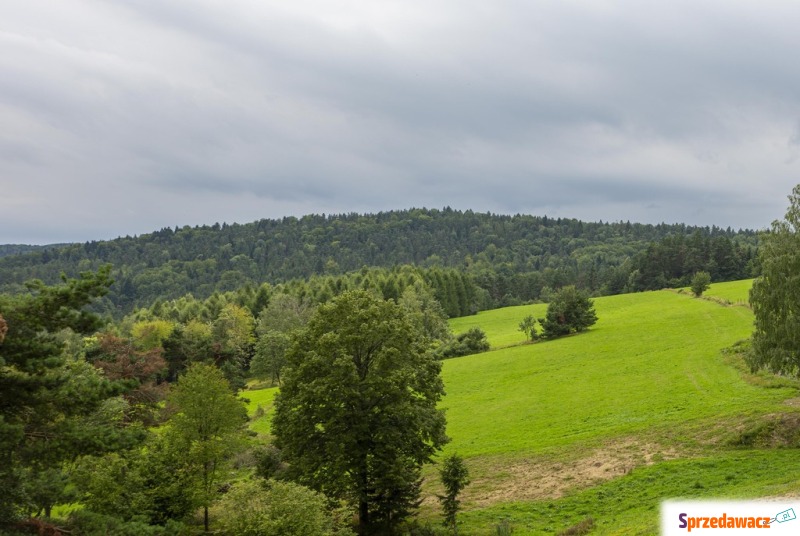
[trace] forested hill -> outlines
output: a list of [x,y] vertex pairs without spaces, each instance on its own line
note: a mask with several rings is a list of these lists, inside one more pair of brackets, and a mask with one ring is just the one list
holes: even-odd
[[17,255],[41,250],[58,248],[66,246],[67,244],[37,245],[11,244],[6,244],[4,245],[0,245],[0,258],[12,255]]
[[509,216],[448,209],[439,210],[417,209],[361,215],[311,215],[300,218],[266,219],[251,223],[162,229],[151,234],[47,249],[0,258],[0,292],[18,292],[23,282],[34,277],[53,284],[63,272],[70,276],[111,262],[115,282],[104,306],[117,314],[190,293],[199,298],[265,282],[276,283],[323,273],[333,275],[359,270],[364,266],[391,267],[407,264],[458,268],[465,271],[485,292],[482,307],[506,305],[540,298],[552,289],[573,283],[598,295],[660,287],[680,282],[699,269],[710,271],[715,281],[750,276],[754,269],[756,232],[662,224],[598,223],[524,215]]

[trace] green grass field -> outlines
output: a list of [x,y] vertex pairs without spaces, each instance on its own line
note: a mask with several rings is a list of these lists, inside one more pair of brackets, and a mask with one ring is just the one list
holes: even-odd
[[796,496],[800,477],[800,450],[795,449],[722,452],[712,456],[668,461],[635,469],[630,474],[575,492],[557,500],[513,501],[499,503],[488,508],[467,510],[460,516],[464,524],[461,534],[492,534],[490,528],[506,520],[514,527],[514,534],[555,534],[572,526],[589,517],[595,519],[596,529],[589,534],[628,535],[658,535],[660,502],[665,498],[698,499],[710,498],[749,499],[755,497]]
[[[747,381],[721,350],[750,335],[753,314],[745,307],[725,307],[715,302],[664,291],[599,298],[595,300],[599,321],[589,332],[558,340],[509,347],[445,362],[443,372],[447,389],[448,431],[452,439],[445,452],[457,452],[466,458],[474,476],[473,489],[465,492],[464,534],[490,534],[490,527],[504,518],[512,521],[516,534],[544,534],[565,528],[591,515],[597,523],[593,534],[657,534],[659,500],[674,497],[753,497],[800,490],[800,468],[786,471],[785,463],[796,468],[800,453],[793,451],[737,451],[728,446],[741,427],[754,426],[767,415],[795,411],[783,402],[797,395],[796,383],[775,381],[769,389]],[[523,338],[515,326],[529,308],[509,308],[451,321],[455,331],[478,324],[496,347]],[[708,294],[734,302],[747,295],[751,281],[713,285]],[[536,491],[537,486],[553,488],[552,479],[560,473],[573,482],[560,483],[551,494]],[[759,475],[731,478],[719,471],[749,475],[748,464],[758,464]],[[624,472],[612,476],[592,469],[595,465]],[[514,500],[514,493],[533,500]],[[742,465],[735,472],[730,464]]]
[[[449,443],[444,453],[458,453],[465,458],[474,482],[464,491],[463,534],[492,534],[495,525],[505,519],[514,526],[514,535],[554,534],[591,516],[595,522],[594,534],[658,534],[658,503],[668,497],[758,497],[800,492],[800,450],[734,446],[738,441],[776,415],[796,413],[795,405],[785,404],[798,394],[797,382],[747,377],[733,355],[723,355],[722,350],[749,336],[753,322],[751,310],[666,291],[595,298],[599,322],[587,332],[561,339],[528,344],[516,326],[525,315],[544,316],[545,305],[511,307],[449,321],[457,333],[476,325],[484,329],[495,351],[444,361],[443,374],[447,394],[441,405],[447,410]],[[438,524],[440,517],[434,495],[438,490],[435,469],[428,467],[421,517]],[[734,302],[746,297],[751,281],[714,284],[707,295]],[[245,392],[253,409],[270,406],[275,390]]]
[[271,388],[267,389],[242,391],[241,396],[249,401],[247,405],[248,414],[251,420],[249,427],[260,435],[268,436],[270,432],[273,405],[273,401],[278,388]]
[[703,295],[719,298],[728,301],[734,304],[748,304],[749,300],[749,292],[752,286],[753,279],[721,283],[713,283],[709,289]]
[[[588,332],[562,339],[501,349],[445,362],[443,372],[448,395],[443,405],[448,409],[449,432],[454,441],[449,448],[467,456],[540,452],[589,440],[629,433],[657,426],[671,426],[705,418],[736,414],[764,404],[778,404],[792,393],[779,390],[766,391],[742,382],[736,370],[725,364],[719,350],[749,335],[752,324],[751,312],[743,308],[725,308],[713,303],[667,292],[654,292],[614,296],[595,300],[599,322]],[[507,320],[506,331],[513,333],[516,325],[506,309],[487,312]],[[487,323],[487,333],[502,341],[501,324]]]
[[535,304],[537,305],[514,306],[501,309],[480,312],[476,315],[451,319],[449,323],[453,333],[457,334],[465,332],[474,327],[479,327],[486,332],[488,341],[494,349],[518,344],[526,341],[526,335],[518,330],[518,325],[526,316],[531,315],[535,318],[544,317],[547,309],[547,304]]

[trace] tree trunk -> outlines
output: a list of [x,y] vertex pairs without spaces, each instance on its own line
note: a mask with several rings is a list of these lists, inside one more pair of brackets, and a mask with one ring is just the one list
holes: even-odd
[[207,533],[209,532],[209,528],[208,493],[208,481],[209,465],[207,461],[203,467],[203,471],[204,503],[204,532]]
[[359,503],[358,507],[359,517],[358,532],[359,536],[369,536],[370,532],[369,505],[369,479],[368,475],[369,471],[366,453],[367,449],[359,445],[361,456],[359,462],[359,472],[357,479],[359,490]]
[[358,532],[359,536],[369,536],[369,515],[368,502],[365,500],[359,500],[359,521]]

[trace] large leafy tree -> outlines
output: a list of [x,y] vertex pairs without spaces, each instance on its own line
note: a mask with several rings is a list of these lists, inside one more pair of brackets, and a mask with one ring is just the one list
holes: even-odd
[[125,446],[133,439],[132,430],[122,426],[114,404],[108,401],[121,390],[99,374],[97,370],[81,359],[68,356],[65,350],[65,332],[90,334],[102,325],[101,319],[84,308],[95,299],[104,295],[111,283],[109,266],[94,273],[88,272],[75,279],[64,279],[62,285],[46,286],[40,280],[27,283],[28,292],[14,297],[0,296],[0,311],[3,321],[0,325],[0,487],[0,524],[25,511],[23,507],[30,498],[25,498],[21,475],[25,474],[28,481],[40,480],[39,476],[56,474],[63,462],[73,459],[81,453],[101,452]]
[[772,371],[800,375],[800,185],[796,185],[789,197],[790,205],[783,220],[773,222],[771,230],[762,236],[759,254],[762,267],[761,276],[754,281],[749,297],[755,317],[752,352],[748,359],[752,368],[768,368]]
[[277,397],[273,428],[277,444],[300,481],[332,497],[347,500],[358,509],[359,534],[389,534],[418,504],[421,466],[446,442],[444,412],[436,407],[444,392],[440,375],[441,365],[431,354],[429,342],[402,307],[363,291],[350,291],[319,307],[288,353],[283,387]]
[[190,366],[178,381],[168,400],[177,412],[170,420],[165,439],[170,446],[183,451],[185,466],[180,469],[194,476],[196,483],[194,491],[198,506],[204,508],[204,526],[207,533],[209,528],[209,506],[216,498],[223,466],[233,452],[239,447],[247,417],[244,402],[235,395],[220,369],[214,366],[198,363]]

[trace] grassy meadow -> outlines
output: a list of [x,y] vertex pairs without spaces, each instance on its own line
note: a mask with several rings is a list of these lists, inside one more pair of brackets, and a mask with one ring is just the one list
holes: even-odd
[[518,330],[519,321],[531,314],[534,318],[544,317],[547,309],[547,304],[535,304],[533,305],[514,306],[488,311],[483,311],[471,316],[454,318],[449,321],[451,329],[456,334],[465,332],[474,327],[480,327],[487,335],[487,339],[493,348],[499,348],[516,345],[526,342],[526,335]]
[[734,304],[749,304],[749,292],[752,287],[753,279],[721,283],[714,283],[705,294],[706,295],[726,300]]
[[[545,305],[504,308],[450,321],[456,334],[477,325],[487,332],[493,351],[444,361],[443,374],[447,394],[441,405],[447,410],[449,443],[444,452],[462,454],[470,470],[473,483],[463,492],[462,534],[493,535],[499,523],[511,523],[514,535],[555,534],[591,517],[595,526],[591,534],[658,534],[660,500],[680,497],[749,498],[800,493],[800,451],[782,448],[780,429],[800,430],[797,381],[747,373],[740,356],[722,351],[749,336],[753,321],[750,309],[667,290],[594,299],[599,322],[585,333],[551,341],[528,343],[516,326],[525,315],[544,316]],[[421,518],[439,524],[440,516],[435,494],[440,491],[434,467],[427,469]],[[706,295],[732,303],[746,300],[751,281],[715,284]],[[268,433],[269,410],[275,390],[247,391],[252,415],[260,405],[267,413],[251,425],[260,433]]]
[[271,413],[274,398],[277,393],[277,388],[271,388],[267,389],[253,390],[243,392],[242,397],[248,400],[247,407],[248,414],[251,418],[250,429],[262,435],[268,436],[270,432],[271,422]]

